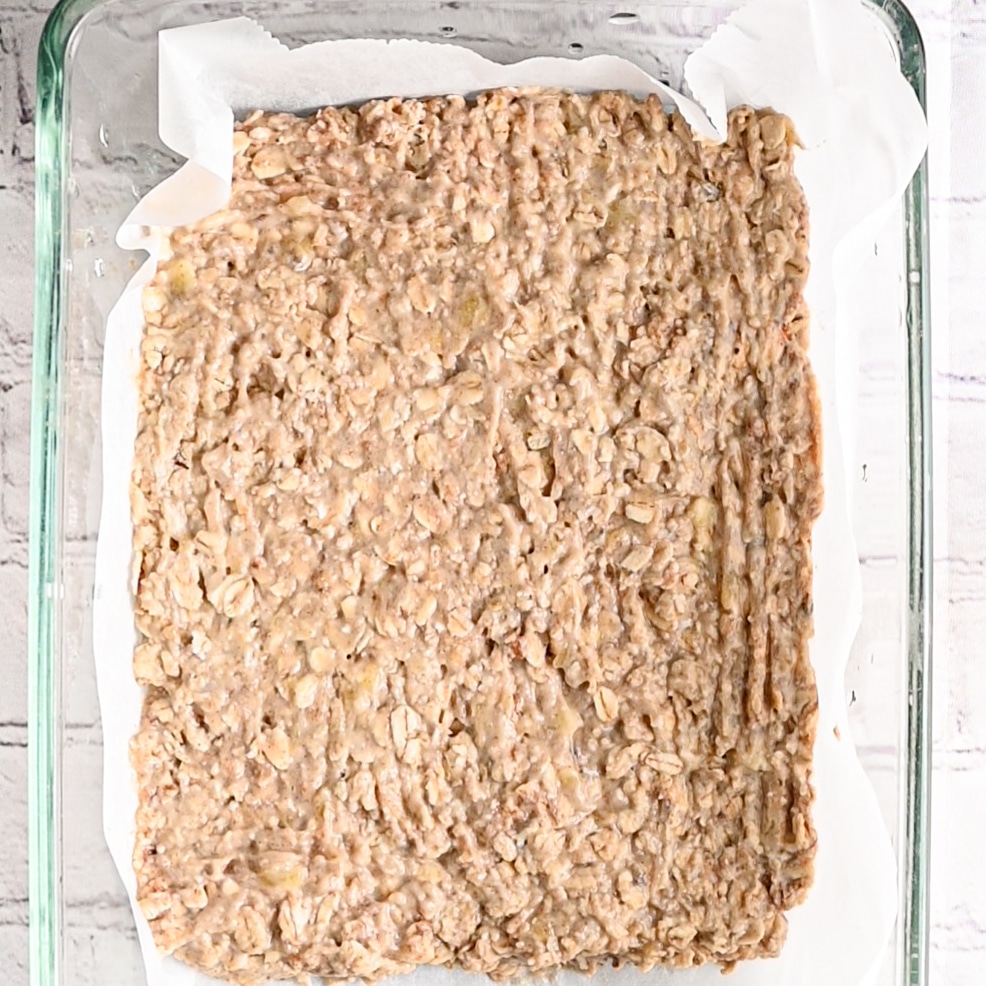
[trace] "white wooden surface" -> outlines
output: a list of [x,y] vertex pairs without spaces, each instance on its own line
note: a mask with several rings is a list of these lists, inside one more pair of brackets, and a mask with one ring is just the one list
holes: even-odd
[[[986,496],[979,495],[986,479],[986,323],[982,318],[986,260],[986,8],[984,0],[911,0],[929,48],[934,300],[934,385],[936,485],[935,723],[932,870],[932,983],[936,986],[978,985],[986,971],[986,663],[980,654],[986,632]],[[27,984],[26,633],[26,587],[33,224],[33,132],[35,52],[49,0],[0,0],[0,465],[3,481],[0,491],[0,981],[12,986]],[[93,912],[93,929],[107,916]]]

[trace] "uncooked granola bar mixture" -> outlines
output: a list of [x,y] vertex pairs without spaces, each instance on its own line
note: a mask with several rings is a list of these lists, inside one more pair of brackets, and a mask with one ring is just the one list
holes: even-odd
[[784,911],[802,900],[811,881],[815,845],[809,780],[817,697],[806,648],[811,631],[810,527],[820,508],[819,417],[807,356],[805,199],[792,171],[794,135],[785,117],[742,109],[731,113],[726,144],[704,145],[655,98],[527,90],[487,92],[479,98],[391,99],[299,117],[255,113],[236,128],[233,194],[227,209],[176,232],[144,300],[140,423],[134,471],[136,674],[148,691],[133,756],[140,786],[135,863],[140,901],[160,948],[209,973],[245,984],[306,974],[373,979],[436,962],[503,977],[566,966],[591,972],[605,962],[683,966],[777,954],[785,935]]

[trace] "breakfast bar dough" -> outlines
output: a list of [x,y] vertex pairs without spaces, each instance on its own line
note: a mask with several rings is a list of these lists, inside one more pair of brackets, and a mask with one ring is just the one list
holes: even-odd
[[135,864],[139,900],[160,947],[212,975],[245,983],[310,975],[375,979],[431,962],[504,977],[567,966],[591,972],[604,962],[683,966],[777,954],[787,928],[783,911],[802,900],[812,878],[811,757],[818,703],[806,645],[811,632],[811,526],[821,507],[819,412],[806,349],[807,206],[792,169],[796,141],[788,120],[770,111],[733,110],[724,145],[702,143],[654,97],[496,89],[477,98],[378,99],[356,109],[325,108],[309,118],[255,113],[236,128],[233,193],[226,210],[177,231],[144,298],[140,419],[133,481],[138,679],[148,690],[133,756],[139,787]]

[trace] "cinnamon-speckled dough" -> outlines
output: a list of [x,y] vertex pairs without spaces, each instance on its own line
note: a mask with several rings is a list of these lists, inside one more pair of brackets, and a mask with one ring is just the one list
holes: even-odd
[[723,146],[703,145],[653,98],[527,90],[325,109],[308,118],[255,113],[236,128],[233,194],[226,210],[177,231],[145,297],[141,413],[133,479],[138,679],[148,687],[141,728],[132,746],[140,793],[135,860],[139,899],[160,947],[210,974],[247,984],[307,974],[371,980],[434,962],[505,977],[567,966],[591,972],[604,962],[683,966],[777,954],[785,935],[784,910],[801,901],[812,878],[811,765],[817,698],[806,647],[811,631],[810,527],[820,508],[819,417],[806,348],[806,204],[792,170],[794,136],[787,120],[770,112],[733,111]]

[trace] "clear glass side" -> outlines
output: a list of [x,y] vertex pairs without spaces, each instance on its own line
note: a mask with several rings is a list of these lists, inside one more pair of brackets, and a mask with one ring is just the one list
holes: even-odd
[[[64,82],[62,48],[43,45],[39,54],[36,132],[36,263],[31,446],[31,496],[28,617],[29,763],[28,767],[29,831],[30,974],[33,983],[52,984],[58,982],[60,951],[59,818],[59,734],[57,716],[60,708],[55,630],[58,611],[51,594],[59,551],[56,518],[59,506],[56,416],[59,408],[60,352],[62,305],[62,233],[64,226],[64,136],[61,124],[61,105]],[[58,13],[49,20],[46,35],[51,42],[58,34]]]
[[[905,873],[904,950],[909,986],[924,986],[929,976],[929,913],[932,725],[931,720],[931,660],[933,584],[932,489],[931,352],[928,166],[926,157],[906,193],[908,286],[907,331],[909,350],[909,445],[910,547],[908,649],[908,719],[906,741],[908,756],[904,821],[910,869]],[[903,68],[923,107],[926,107],[926,59],[921,35],[911,15],[896,3],[887,7],[900,38]]]
[[[132,271],[135,261],[113,243],[114,232],[136,199],[178,163],[156,138],[156,38],[159,28],[237,14],[253,15],[290,44],[355,34],[453,40],[505,61],[541,53],[574,55],[617,50],[673,84],[680,84],[684,59],[740,2],[594,2],[379,0],[375,3],[260,0],[196,3],[185,0],[63,0],[48,22],[39,59],[37,142],[38,204],[31,539],[31,980],[34,986],[87,986],[144,982],[127,902],[103,844],[101,825],[101,740],[92,667],[90,602],[101,483],[98,425],[101,348],[106,312]],[[877,786],[888,825],[896,827],[905,896],[897,946],[882,983],[922,985],[926,951],[927,713],[929,478],[927,410],[926,231],[922,172],[908,194],[900,224],[880,249],[907,252],[906,276],[890,301],[906,314],[907,340],[893,354],[893,387],[878,393],[860,412],[875,435],[890,418],[899,429],[883,433],[876,454],[888,455],[885,486],[900,524],[882,531],[872,550],[901,557],[901,573],[872,569],[872,609],[884,615],[863,618],[868,640],[880,639],[886,659],[869,666],[862,648],[849,676],[858,686],[863,762]],[[913,22],[896,0],[872,0],[900,53],[902,67],[921,94],[924,60]],[[635,22],[610,22],[610,14],[636,12]],[[901,682],[900,654],[907,644],[907,682]],[[895,475],[909,489],[909,502],[892,486]],[[877,694],[883,694],[886,716],[876,717]]]
[[[929,977],[929,925],[931,740],[932,536],[931,354],[928,165],[925,157],[904,196],[905,301],[902,321],[907,347],[907,574],[907,608],[905,616],[906,696],[901,739],[905,768],[901,774],[900,843],[899,847],[901,908],[898,924],[898,981],[909,986],[925,986]],[[926,108],[926,57],[920,31],[912,14],[900,0],[871,0],[874,11],[883,22],[896,49],[901,68],[922,106]]]

